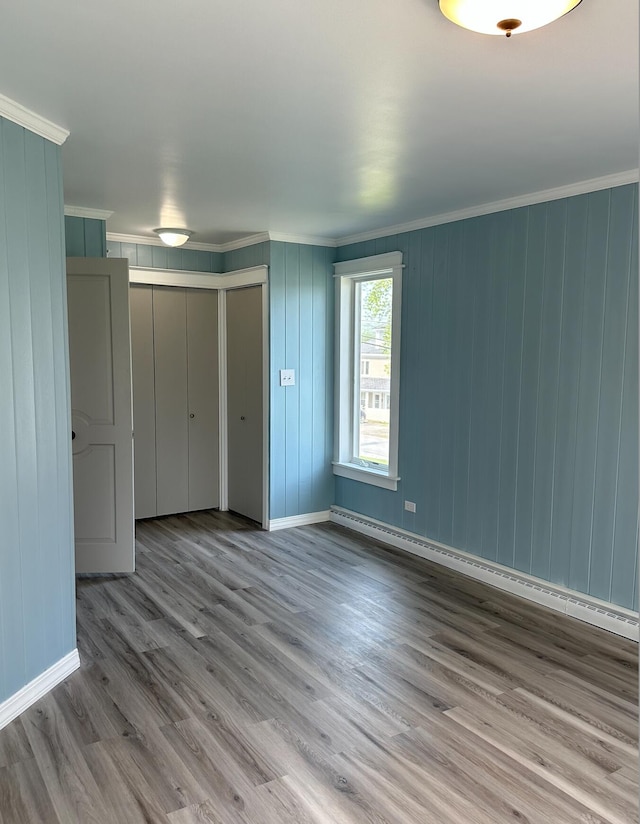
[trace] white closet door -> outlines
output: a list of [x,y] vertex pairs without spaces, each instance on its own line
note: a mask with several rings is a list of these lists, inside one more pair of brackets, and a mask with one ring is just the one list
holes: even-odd
[[188,505],[189,511],[219,507],[219,426],[218,365],[218,296],[216,291],[188,289],[186,297],[187,317],[187,343],[189,428],[188,465]]
[[135,284],[130,287],[133,398],[135,483],[135,515],[136,519],[154,517],[157,513],[156,488],[156,458],[154,348],[153,315],[153,286]]
[[154,286],[153,295],[155,374],[156,419],[157,515],[189,511],[189,421],[187,367],[186,302],[186,290],[182,288]]
[[230,290],[226,295],[227,315],[227,380],[228,402],[228,501],[229,509],[244,515],[258,522],[262,522],[263,494],[263,423],[262,373],[263,367],[262,318],[262,290],[259,286]]

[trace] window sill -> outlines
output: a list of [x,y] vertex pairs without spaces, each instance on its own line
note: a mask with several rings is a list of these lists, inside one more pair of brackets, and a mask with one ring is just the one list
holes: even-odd
[[377,470],[364,468],[355,464],[333,462],[333,473],[342,477],[376,486],[397,492],[397,484],[400,479],[398,476],[391,476],[383,472]]

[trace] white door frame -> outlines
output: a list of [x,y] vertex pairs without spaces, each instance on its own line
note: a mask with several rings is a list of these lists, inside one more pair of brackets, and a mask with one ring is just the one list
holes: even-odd
[[263,482],[262,527],[268,530],[269,508],[269,325],[268,302],[268,265],[261,265],[224,274],[219,274],[129,266],[129,283],[215,290],[218,294],[219,418],[219,510],[228,512],[228,440],[227,381],[226,294],[227,290],[260,285],[262,302],[263,360],[262,376],[263,410]]

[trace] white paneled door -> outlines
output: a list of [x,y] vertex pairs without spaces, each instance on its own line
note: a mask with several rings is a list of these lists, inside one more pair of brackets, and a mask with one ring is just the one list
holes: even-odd
[[125,259],[67,258],[67,278],[71,380],[76,569],[80,573],[112,573],[133,571],[135,567],[133,502],[133,465],[128,263]]

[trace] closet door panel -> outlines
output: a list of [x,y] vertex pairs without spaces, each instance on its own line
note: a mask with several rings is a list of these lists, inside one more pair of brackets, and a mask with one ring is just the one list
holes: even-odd
[[188,510],[219,507],[219,457],[218,336],[218,295],[216,291],[188,289],[186,299],[187,324],[189,430],[188,469]]
[[154,355],[153,310],[153,286],[135,284],[130,286],[130,305],[133,394],[135,519],[152,517],[157,514],[156,493],[156,453]]
[[189,411],[188,406],[186,313],[186,290],[181,288],[153,286],[156,411],[157,515],[188,511],[189,507],[188,492],[189,469],[188,448]]
[[227,312],[228,471],[228,495],[229,509],[244,515],[258,522],[262,522],[263,492],[263,472],[262,323],[262,291],[260,286],[229,290],[226,298]]

